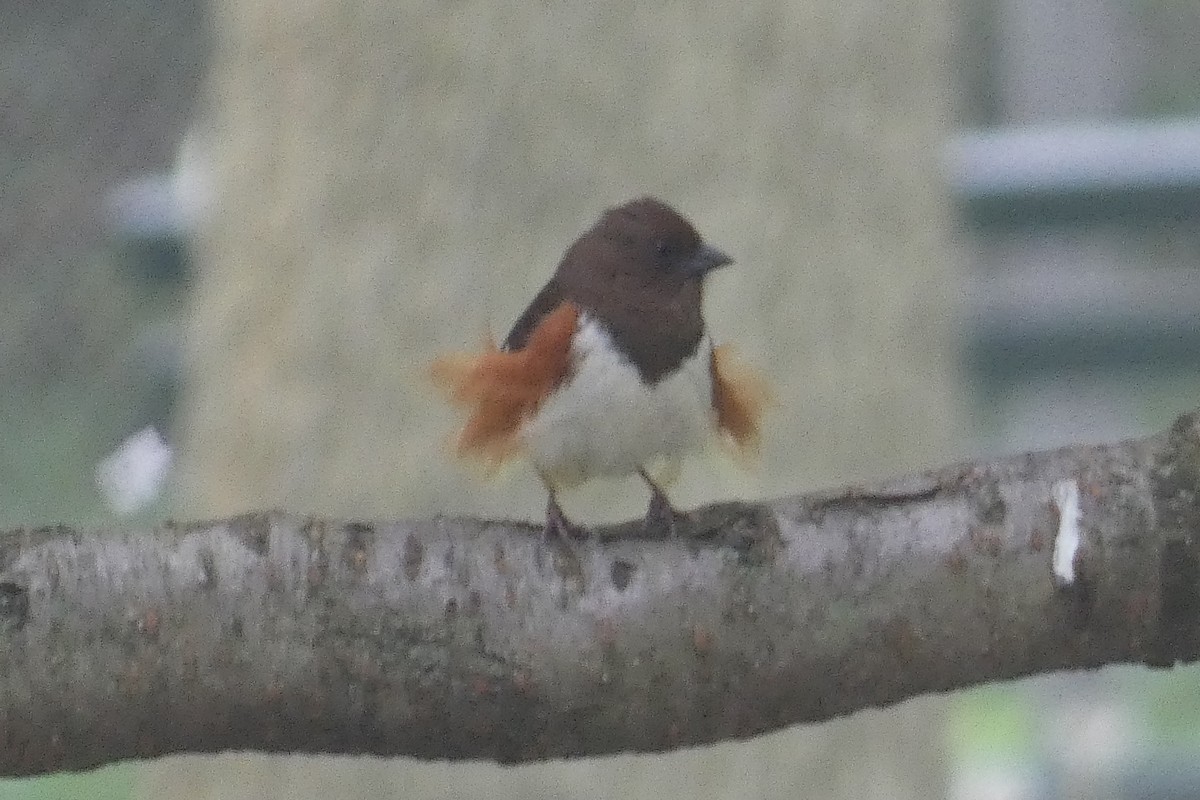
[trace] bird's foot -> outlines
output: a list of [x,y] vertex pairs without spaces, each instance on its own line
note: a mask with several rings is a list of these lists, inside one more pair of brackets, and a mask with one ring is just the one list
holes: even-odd
[[544,539],[568,542],[586,540],[590,535],[590,531],[585,527],[573,523],[567,518],[558,502],[552,495],[549,500],[546,512],[546,520],[543,533]]
[[668,538],[676,538],[679,534],[686,515],[676,510],[662,491],[652,482],[646,479],[651,489],[651,499],[644,520],[644,529],[648,535],[661,536],[664,532]]

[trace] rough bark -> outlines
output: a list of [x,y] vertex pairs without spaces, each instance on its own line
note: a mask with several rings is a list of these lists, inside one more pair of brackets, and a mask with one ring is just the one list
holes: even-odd
[[[528,524],[453,519],[377,524],[256,513],[220,522],[162,526],[156,533],[87,533],[57,526],[15,531],[0,537],[0,770],[6,776],[85,768],[127,758],[233,749],[496,759],[506,763],[631,751],[656,751],[747,736],[933,692],[1041,672],[1124,662],[1166,667],[1200,655],[1200,416],[1193,413],[1159,436],[1108,446],[1085,446],[955,466],[884,485],[752,505],[724,504],[698,509],[678,539],[653,538],[634,524],[600,530],[586,543],[547,542]],[[1062,525],[1055,488],[1066,482],[1079,491],[1081,541],[1071,582],[1056,580],[1051,560]]]

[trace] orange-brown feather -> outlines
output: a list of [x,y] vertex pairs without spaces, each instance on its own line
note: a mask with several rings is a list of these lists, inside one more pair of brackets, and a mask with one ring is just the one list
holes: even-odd
[[433,363],[431,373],[435,382],[444,388],[454,402],[470,408],[470,415],[456,441],[459,455],[478,458],[489,466],[497,466],[516,452],[518,432],[523,421],[532,415],[568,374],[571,366],[571,344],[580,310],[571,302],[564,302],[545,316],[531,333],[522,349],[509,352],[500,350],[491,341],[483,354],[457,354],[440,358]]
[[754,455],[758,450],[761,435],[760,424],[764,412],[771,403],[770,393],[763,378],[746,366],[738,363],[730,346],[722,345],[712,350],[713,404],[717,417],[718,430],[744,455]]

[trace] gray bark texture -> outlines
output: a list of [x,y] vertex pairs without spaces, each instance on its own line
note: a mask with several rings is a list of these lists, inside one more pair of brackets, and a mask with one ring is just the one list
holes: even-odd
[[[601,529],[585,542],[546,541],[528,524],[453,519],[363,524],[264,512],[211,523],[166,524],[154,533],[87,533],[57,526],[0,535],[0,776],[32,775],[173,753],[236,750],[417,756],[432,759],[492,759],[507,763],[623,752],[651,752],[740,738],[939,691],[1035,673],[1123,662],[1162,667],[1200,657],[1200,413],[1183,416],[1163,435],[1109,446],[1084,446],[954,466],[895,482],[751,505],[725,504],[695,510],[679,538],[665,539],[632,524]],[[1061,523],[1054,487],[1066,480],[1079,490],[1081,540],[1072,583],[1056,581],[1050,564]]]

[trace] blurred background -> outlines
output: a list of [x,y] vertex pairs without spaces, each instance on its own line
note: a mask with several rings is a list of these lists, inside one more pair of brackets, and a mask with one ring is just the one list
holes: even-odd
[[[1198,403],[1200,380],[1200,5],[1193,0],[753,0],[719,10],[691,2],[595,5],[552,0],[426,2],[237,0],[8,1],[0,40],[0,524],[140,522],[268,507],[360,517],[467,513],[538,518],[544,498],[525,474],[483,485],[444,456],[455,417],[425,385],[425,365],[436,352],[474,346],[488,328],[500,334],[545,279],[565,246],[606,207],[647,192],[669,199],[739,263],[709,285],[709,324],[770,376],[780,399],[761,468],[749,474],[713,460],[690,465],[675,495],[680,506],[732,495],[762,497],[848,483],[962,458],[1147,434]],[[1112,668],[988,687],[703,751],[518,768],[351,759],[227,756],[120,765],[84,775],[0,782],[0,798],[500,797],[757,797],[1167,800],[1200,796],[1200,671]],[[567,507],[587,518],[636,514],[645,499],[621,485],[594,487]]]

